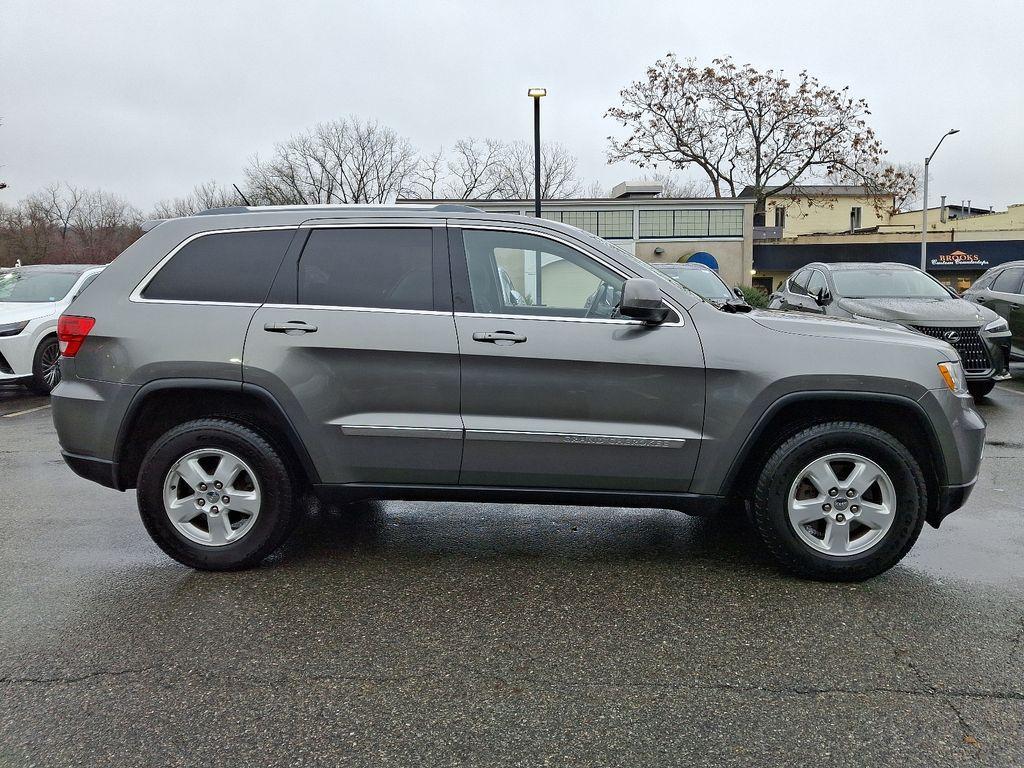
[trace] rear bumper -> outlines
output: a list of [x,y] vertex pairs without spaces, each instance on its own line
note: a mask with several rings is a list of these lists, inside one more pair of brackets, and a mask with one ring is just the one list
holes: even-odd
[[935,528],[939,528],[942,520],[965,505],[977,482],[976,478],[971,482],[967,484],[940,487],[937,503],[928,514],[927,522]]
[[79,476],[110,488],[121,490],[117,486],[117,468],[114,462],[93,457],[69,453],[62,450],[62,457],[67,465]]

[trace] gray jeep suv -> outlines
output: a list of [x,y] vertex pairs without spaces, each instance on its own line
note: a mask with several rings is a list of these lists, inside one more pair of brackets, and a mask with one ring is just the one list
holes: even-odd
[[912,330],[948,341],[956,349],[965,368],[968,389],[976,398],[983,398],[991,392],[997,380],[1009,379],[1010,333],[1006,321],[991,310],[961,298],[926,273],[914,267],[897,263],[827,263],[816,262],[808,265],[787,279],[769,299],[769,308],[792,310],[843,318],[853,318],[897,324]]
[[[789,313],[724,311],[599,238],[560,223],[441,205],[421,208],[305,207],[223,209],[160,223],[120,255],[60,319],[63,379],[53,394],[53,416],[65,460],[78,474],[120,491],[135,487],[142,520],[158,546],[178,561],[203,570],[251,567],[280,546],[296,521],[302,495],[312,492],[329,503],[366,498],[447,499],[660,507],[695,513],[746,508],[766,546],[782,565],[803,576],[836,580],[864,579],[891,567],[911,548],[925,521],[934,526],[965,502],[978,474],[986,424],[972,406],[956,351],[945,342],[900,329]],[[595,293],[617,297],[615,303],[591,300]]]

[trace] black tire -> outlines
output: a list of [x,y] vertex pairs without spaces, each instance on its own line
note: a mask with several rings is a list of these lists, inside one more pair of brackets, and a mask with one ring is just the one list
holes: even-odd
[[968,382],[967,384],[968,390],[975,399],[983,399],[992,392],[995,386],[995,380],[988,380],[986,381]]
[[[855,422],[829,422],[808,427],[787,439],[774,450],[761,471],[754,494],[752,516],[758,533],[775,559],[786,569],[801,577],[826,581],[860,581],[884,572],[900,561],[917,540],[925,520],[927,505],[927,486],[920,466],[908,449],[892,435],[878,428]],[[836,556],[815,550],[798,536],[789,520],[787,505],[790,488],[804,468],[814,460],[831,453],[856,453],[877,463],[889,476],[895,490],[897,503],[891,526],[879,542],[862,553],[845,556]]]
[[[284,542],[298,519],[295,503],[294,480],[277,450],[260,434],[233,421],[218,419],[201,419],[181,424],[157,439],[142,461],[137,484],[137,498],[141,518],[152,539],[164,552],[182,564],[201,570],[236,570],[256,566]],[[186,454],[202,448],[215,448],[230,452],[252,467],[262,490],[259,512],[249,531],[238,540],[221,546],[208,546],[191,541],[175,528],[165,510],[163,496],[164,481],[174,465]]]
[[59,364],[53,369],[55,378],[48,379],[49,364],[53,360],[59,360],[60,352],[57,336],[48,336],[42,340],[37,348],[33,358],[32,379],[29,386],[34,391],[42,395],[49,395],[60,381],[60,369]]

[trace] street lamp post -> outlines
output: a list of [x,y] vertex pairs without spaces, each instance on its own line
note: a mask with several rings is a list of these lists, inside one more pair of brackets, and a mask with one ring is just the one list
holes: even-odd
[[920,267],[922,271],[927,271],[927,237],[928,215],[928,173],[930,162],[938,150],[945,138],[959,132],[959,129],[951,129],[942,136],[932,152],[924,161],[924,170],[922,224],[922,233],[920,263]]
[[547,94],[546,88],[532,87],[528,90],[528,94],[534,101],[534,148],[535,172],[534,201],[535,217],[541,218],[541,156],[540,133],[540,99]]

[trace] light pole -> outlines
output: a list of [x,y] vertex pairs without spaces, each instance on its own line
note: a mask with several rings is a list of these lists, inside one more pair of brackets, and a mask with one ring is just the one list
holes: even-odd
[[540,99],[547,94],[546,88],[532,87],[528,91],[528,96],[534,99],[534,142],[535,178],[534,201],[535,217],[541,218],[541,156],[540,133]]
[[921,259],[920,267],[922,271],[927,271],[927,243],[928,199],[928,171],[930,162],[938,150],[945,138],[959,132],[959,129],[951,129],[942,136],[932,152],[925,160],[924,165],[923,199],[922,222]]

